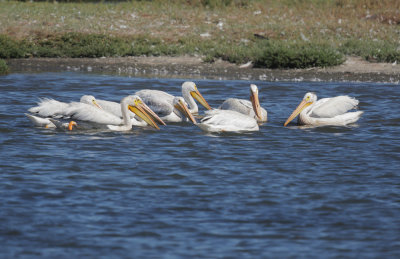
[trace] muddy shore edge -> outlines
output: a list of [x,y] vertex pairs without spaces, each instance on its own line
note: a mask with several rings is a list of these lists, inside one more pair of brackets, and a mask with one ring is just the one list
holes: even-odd
[[133,57],[111,58],[45,58],[11,59],[7,61],[11,73],[32,72],[66,72],[66,71],[129,76],[142,77],[201,79],[234,80],[290,81],[333,81],[344,82],[342,81],[395,83],[399,84],[400,80],[400,64],[378,63],[373,63],[365,61],[357,57],[348,57],[345,63],[339,66],[327,68],[297,69],[286,70],[253,68],[251,64],[246,64],[240,66],[223,61],[219,61],[212,63],[205,63],[200,58],[187,56],[179,57],[166,57]]

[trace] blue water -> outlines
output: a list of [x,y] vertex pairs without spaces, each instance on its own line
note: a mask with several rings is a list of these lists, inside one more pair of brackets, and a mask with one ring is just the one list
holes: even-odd
[[[211,106],[216,107],[227,97],[248,98],[250,82],[259,86],[261,105],[268,110],[269,120],[257,133],[211,135],[190,124],[175,124],[162,127],[160,131],[139,128],[126,133],[100,132],[67,132],[33,127],[23,114],[43,96],[63,101],[79,100],[82,94],[93,94],[96,98],[118,101],[123,97],[143,88],[161,89],[179,96],[182,79],[150,79],[67,73],[44,73],[40,74],[16,74],[0,77],[0,258],[7,258],[230,258],[400,258],[400,118],[399,85],[370,83],[219,81],[196,80],[199,89]],[[293,125],[284,129],[282,125],[307,91],[315,91],[320,98],[341,95],[350,95],[360,100],[359,108],[365,112],[358,123],[350,127],[326,127],[303,129]]]

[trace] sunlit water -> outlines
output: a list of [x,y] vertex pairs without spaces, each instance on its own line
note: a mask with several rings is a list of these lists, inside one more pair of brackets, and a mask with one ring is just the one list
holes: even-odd
[[[269,111],[269,122],[260,127],[257,133],[208,135],[192,124],[178,124],[165,126],[159,131],[147,129],[135,129],[126,133],[100,132],[67,132],[33,127],[23,114],[42,97],[54,98],[61,101],[76,101],[84,94],[93,94],[96,98],[119,101],[122,97],[144,88],[160,89],[179,96],[182,79],[146,79],[67,73],[16,74],[0,77],[0,148],[1,152],[0,179],[0,257],[99,258],[121,257],[138,258],[280,258],[284,257],[319,258],[398,258],[400,251],[400,108],[399,85],[365,83],[303,82],[255,82],[259,87],[261,105]],[[350,95],[360,100],[359,108],[365,112],[358,124],[348,127],[326,127],[301,129],[293,125],[284,129],[282,124],[308,91],[315,91],[320,98],[341,95]],[[211,106],[216,107],[227,97],[249,97],[249,81],[216,81],[196,80],[198,88]]]

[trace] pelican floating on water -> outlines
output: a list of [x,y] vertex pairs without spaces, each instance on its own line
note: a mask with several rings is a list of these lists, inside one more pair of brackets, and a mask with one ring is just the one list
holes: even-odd
[[364,112],[362,111],[348,112],[348,111],[356,108],[359,102],[359,101],[354,98],[347,96],[340,96],[329,98],[324,98],[317,101],[317,97],[315,93],[310,92],[306,93],[302,101],[288,118],[284,124],[284,127],[298,115],[299,115],[298,124],[303,125],[311,125],[315,126],[332,125],[342,126],[356,122]]
[[[175,112],[174,100],[174,96],[163,91],[155,90],[145,89],[137,92],[135,94],[142,98],[143,101],[163,120],[167,122],[181,122],[183,118]],[[206,101],[198,90],[194,82],[184,82],[182,85],[182,95],[184,100],[187,104],[190,113],[194,114],[198,114],[198,106],[195,101],[196,100],[206,108],[210,111],[212,109]]]
[[165,125],[161,119],[142,101],[140,97],[136,96],[127,96],[122,99],[120,103],[120,107],[122,114],[122,118],[106,111],[91,106],[87,107],[76,107],[68,111],[67,114],[71,119],[79,121],[83,121],[101,125],[106,125],[107,128],[114,131],[125,131],[130,130],[134,124],[135,119],[129,117],[129,111],[131,111],[141,118],[148,124],[154,128],[159,129],[158,125],[156,124],[155,120]]
[[231,110],[225,110],[216,109],[207,111],[205,117],[201,119],[200,123],[196,124],[204,131],[211,132],[237,132],[254,131],[258,131],[259,127],[256,119],[238,112]]
[[68,117],[66,113],[72,109],[79,108],[83,109],[86,107],[95,107],[99,109],[102,109],[100,105],[97,102],[94,96],[90,95],[85,95],[80,98],[80,102],[74,102],[68,103],[62,102],[52,99],[45,98],[39,101],[38,106],[32,107],[28,110],[31,114],[24,113],[32,123],[36,126],[40,127],[53,128],[57,126],[48,118],[63,118]]
[[263,108],[260,105],[258,94],[258,87],[254,84],[250,84],[250,101],[244,99],[230,98],[226,100],[220,105],[219,109],[224,110],[232,110],[254,118],[259,122],[267,122],[267,111]]

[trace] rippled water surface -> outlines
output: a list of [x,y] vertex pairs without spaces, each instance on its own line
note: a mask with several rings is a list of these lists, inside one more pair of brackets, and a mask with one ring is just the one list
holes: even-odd
[[[400,258],[400,115],[399,86],[390,84],[315,82],[253,82],[259,86],[261,104],[269,111],[269,122],[261,126],[259,133],[208,135],[192,124],[179,124],[164,126],[161,130],[135,129],[127,133],[99,132],[67,132],[33,127],[23,114],[43,96],[63,101],[79,100],[82,94],[93,94],[96,98],[119,101],[122,97],[144,88],[160,89],[179,96],[182,79],[147,79],[67,73],[45,73],[41,74],[16,74],[0,77],[0,162],[0,257],[97,258],[121,257],[140,258],[257,258],[308,257]],[[359,109],[366,111],[358,124],[350,127],[328,127],[301,129],[293,125],[284,129],[282,124],[308,91],[315,91],[320,98],[344,94],[353,96],[360,100]],[[196,80],[198,88],[211,106],[216,107],[227,97],[247,98],[249,94],[249,81],[216,81]]]

